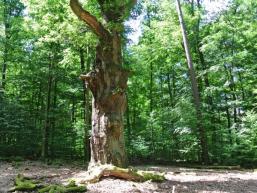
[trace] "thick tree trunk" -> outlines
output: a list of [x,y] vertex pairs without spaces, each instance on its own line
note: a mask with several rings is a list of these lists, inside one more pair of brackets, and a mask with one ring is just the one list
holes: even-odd
[[126,99],[125,90],[127,86],[128,72],[121,67],[121,51],[120,36],[114,33],[110,40],[101,40],[97,48],[95,69],[86,75],[82,76],[86,83],[86,85],[91,91],[93,95],[92,108],[92,132],[90,144],[91,144],[91,156],[90,167],[99,164],[111,164],[122,167],[126,166],[127,160],[125,153],[125,149],[123,127],[123,115],[126,109],[127,104]]
[[112,24],[107,29],[96,17],[92,15],[81,6],[78,0],[70,0],[70,4],[71,8],[76,15],[87,24],[90,28],[99,38],[99,44],[96,50],[96,61],[94,70],[86,75],[82,75],[81,78],[85,80],[86,85],[91,91],[93,96],[92,107],[92,133],[90,142],[91,146],[91,159],[89,167],[100,164],[111,164],[122,167],[126,166],[127,160],[125,152],[125,145],[123,129],[123,115],[126,109],[126,98],[125,91],[127,87],[128,71],[122,68],[121,39],[120,35],[122,31],[111,26],[114,24],[123,25],[124,17],[133,7],[137,2],[136,0],[124,1],[123,4],[113,4],[109,7],[107,5],[111,2],[97,1],[101,11],[101,13],[106,23]]

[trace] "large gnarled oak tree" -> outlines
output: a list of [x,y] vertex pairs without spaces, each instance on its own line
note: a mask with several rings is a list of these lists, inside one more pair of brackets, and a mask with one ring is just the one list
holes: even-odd
[[70,0],[70,5],[73,11],[80,19],[84,21],[99,38],[99,43],[96,50],[96,59],[95,68],[87,74],[81,76],[87,86],[91,91],[93,95],[92,124],[91,149],[91,156],[90,167],[101,164],[101,165],[110,164],[121,167],[126,166],[127,162],[125,151],[123,128],[123,115],[126,109],[126,98],[125,93],[129,72],[122,67],[121,42],[121,31],[116,27],[105,27],[108,26],[123,26],[123,21],[136,3],[136,0],[125,0],[121,1],[105,0],[97,0],[99,5],[104,22],[100,22],[97,18],[83,8],[82,7],[78,0]]

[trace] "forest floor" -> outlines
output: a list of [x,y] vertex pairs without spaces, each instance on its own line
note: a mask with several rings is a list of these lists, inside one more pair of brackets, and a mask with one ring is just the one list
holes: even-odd
[[[88,193],[164,193],[257,193],[257,173],[252,170],[246,170],[242,171],[236,170],[220,170],[202,169],[184,168],[180,167],[154,166],[156,167],[151,166],[137,167],[140,169],[163,172],[165,173],[166,181],[162,183],[154,183],[149,181],[142,183],[129,182],[117,179],[107,178],[102,180],[98,183],[88,185]],[[47,183],[63,183],[73,178],[77,178],[85,173],[85,169],[83,167],[74,165],[62,165],[56,166],[43,164],[39,162],[34,162],[26,161],[24,162],[16,162],[10,163],[4,162],[0,162],[0,193],[7,193],[7,190],[12,187],[15,177],[19,173],[39,179]]]

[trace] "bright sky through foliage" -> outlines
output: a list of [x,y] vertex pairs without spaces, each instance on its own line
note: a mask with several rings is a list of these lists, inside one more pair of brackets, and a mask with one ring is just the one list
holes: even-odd
[[[210,20],[217,15],[220,11],[225,9],[229,3],[229,0],[203,0],[202,5],[204,6],[207,13],[205,19],[206,20]],[[129,35],[129,39],[131,39],[133,43],[137,43],[141,34],[140,23],[143,18],[142,15],[135,20],[131,20],[127,22],[127,25],[131,27],[134,31]]]

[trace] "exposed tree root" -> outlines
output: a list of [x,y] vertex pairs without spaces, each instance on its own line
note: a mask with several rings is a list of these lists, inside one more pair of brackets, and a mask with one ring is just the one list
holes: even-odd
[[95,166],[90,168],[88,172],[88,175],[85,180],[84,180],[79,183],[95,183],[99,181],[103,177],[114,177],[130,181],[142,182],[146,181],[151,180],[155,182],[161,182],[165,180],[165,179],[164,175],[156,173],[157,172],[143,171],[139,171],[132,168],[125,169],[111,165],[102,165],[98,166]]
[[[86,178],[79,183],[95,183],[99,181],[103,177],[114,177],[130,181],[142,182],[150,180],[156,182],[161,182],[165,180],[164,174],[159,174],[155,172],[145,171],[139,171],[132,168],[125,169],[121,168],[111,165],[96,165],[98,166],[91,167],[87,174]],[[59,185],[50,185],[44,186],[37,181],[27,178],[20,174],[15,178],[15,187],[9,190],[9,192],[20,191],[31,191],[36,190],[40,193],[59,193],[84,192],[87,190],[86,186],[77,186],[75,181],[71,181],[67,186]]]

